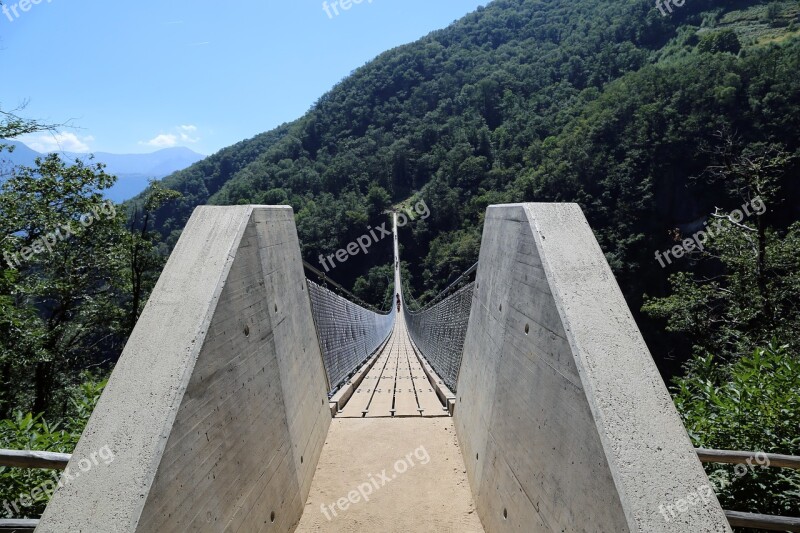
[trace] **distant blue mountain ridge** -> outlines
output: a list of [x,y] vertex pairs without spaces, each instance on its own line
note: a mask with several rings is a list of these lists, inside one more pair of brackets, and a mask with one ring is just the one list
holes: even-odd
[[[207,157],[184,147],[168,148],[145,154],[114,154],[99,152],[94,153],[94,159],[90,160],[91,154],[82,153],[58,152],[67,160],[79,159],[86,162],[97,163],[104,163],[108,174],[115,175],[118,179],[113,187],[103,192],[106,197],[115,202],[121,202],[132,198],[145,190],[150,179],[161,179],[175,172],[186,168]],[[34,166],[36,158],[45,155],[30,148],[19,141],[1,140],[0,144],[14,146],[13,153],[6,150],[0,151],[0,168],[8,166]],[[4,178],[0,174],[0,183]]]

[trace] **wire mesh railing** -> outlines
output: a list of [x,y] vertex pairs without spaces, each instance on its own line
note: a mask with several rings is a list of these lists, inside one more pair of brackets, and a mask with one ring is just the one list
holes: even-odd
[[324,364],[331,392],[335,392],[380,346],[388,337],[392,330],[396,315],[396,309],[394,305],[388,314],[382,314],[364,308],[308,279],[309,293],[312,306],[312,311],[322,352]]
[[452,391],[456,391],[463,350],[471,308],[475,282],[472,282],[440,302],[419,311],[406,310],[405,315],[409,334],[416,345],[439,376]]

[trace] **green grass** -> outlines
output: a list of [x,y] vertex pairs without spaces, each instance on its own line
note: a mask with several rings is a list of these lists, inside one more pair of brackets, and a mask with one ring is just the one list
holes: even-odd
[[724,14],[714,28],[705,28],[700,32],[729,28],[735,29],[741,42],[746,46],[762,46],[770,43],[781,42],[799,34],[800,16],[800,6],[796,0],[789,1],[777,2],[773,3],[778,5],[778,14],[772,20],[768,19],[768,5],[755,5],[743,10],[732,11]]

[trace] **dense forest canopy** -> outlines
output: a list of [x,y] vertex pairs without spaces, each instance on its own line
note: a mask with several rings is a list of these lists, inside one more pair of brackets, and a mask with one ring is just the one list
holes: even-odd
[[[662,268],[653,253],[674,246],[675,228],[690,230],[717,208],[731,209],[742,203],[741,194],[708,177],[705,169],[718,164],[719,145],[733,138],[739,150],[769,145],[796,155],[800,117],[800,46],[797,2],[697,0],[664,15],[650,2],[497,0],[461,20],[414,43],[391,50],[354,72],[321,98],[301,119],[226,149],[165,180],[165,186],[182,192],[183,198],[158,212],[158,229],[171,247],[194,207],[201,204],[288,204],[294,207],[305,258],[312,263],[352,241],[390,205],[420,194],[431,208],[431,216],[402,235],[403,257],[411,273],[412,291],[422,301],[434,295],[477,260],[484,209],[490,204],[523,201],[573,201],[582,205],[633,310],[639,312],[645,295],[667,295],[669,273],[694,268],[687,260]],[[333,277],[378,304],[386,287],[383,270],[391,255],[388,250],[353,259]],[[637,318],[663,372],[672,375],[689,354],[692,340],[678,334],[663,338],[664,322],[639,313]],[[768,222],[784,230],[798,215],[797,159],[788,159],[778,183],[785,196],[769,205]]]

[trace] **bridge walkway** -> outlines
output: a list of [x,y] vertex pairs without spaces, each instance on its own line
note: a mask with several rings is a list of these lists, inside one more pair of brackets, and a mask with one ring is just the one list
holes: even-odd
[[[383,350],[352,397],[332,422],[313,480],[309,496],[296,532],[360,532],[365,531],[404,532],[484,533],[483,527],[476,511],[452,419],[434,390],[411,343],[403,313],[398,313],[393,331]],[[401,286],[397,232],[397,219],[394,215],[395,288]]]
[[369,531],[392,532],[484,533],[475,507],[465,469],[464,461],[457,442],[454,425],[451,417],[421,418],[337,418],[333,420],[318,464],[304,512],[295,532],[358,532]]
[[398,318],[392,335],[383,351],[365,377],[361,384],[336,418],[365,418],[400,417],[447,417],[448,413],[436,394],[422,367],[420,360],[411,345],[404,318],[401,313]]

